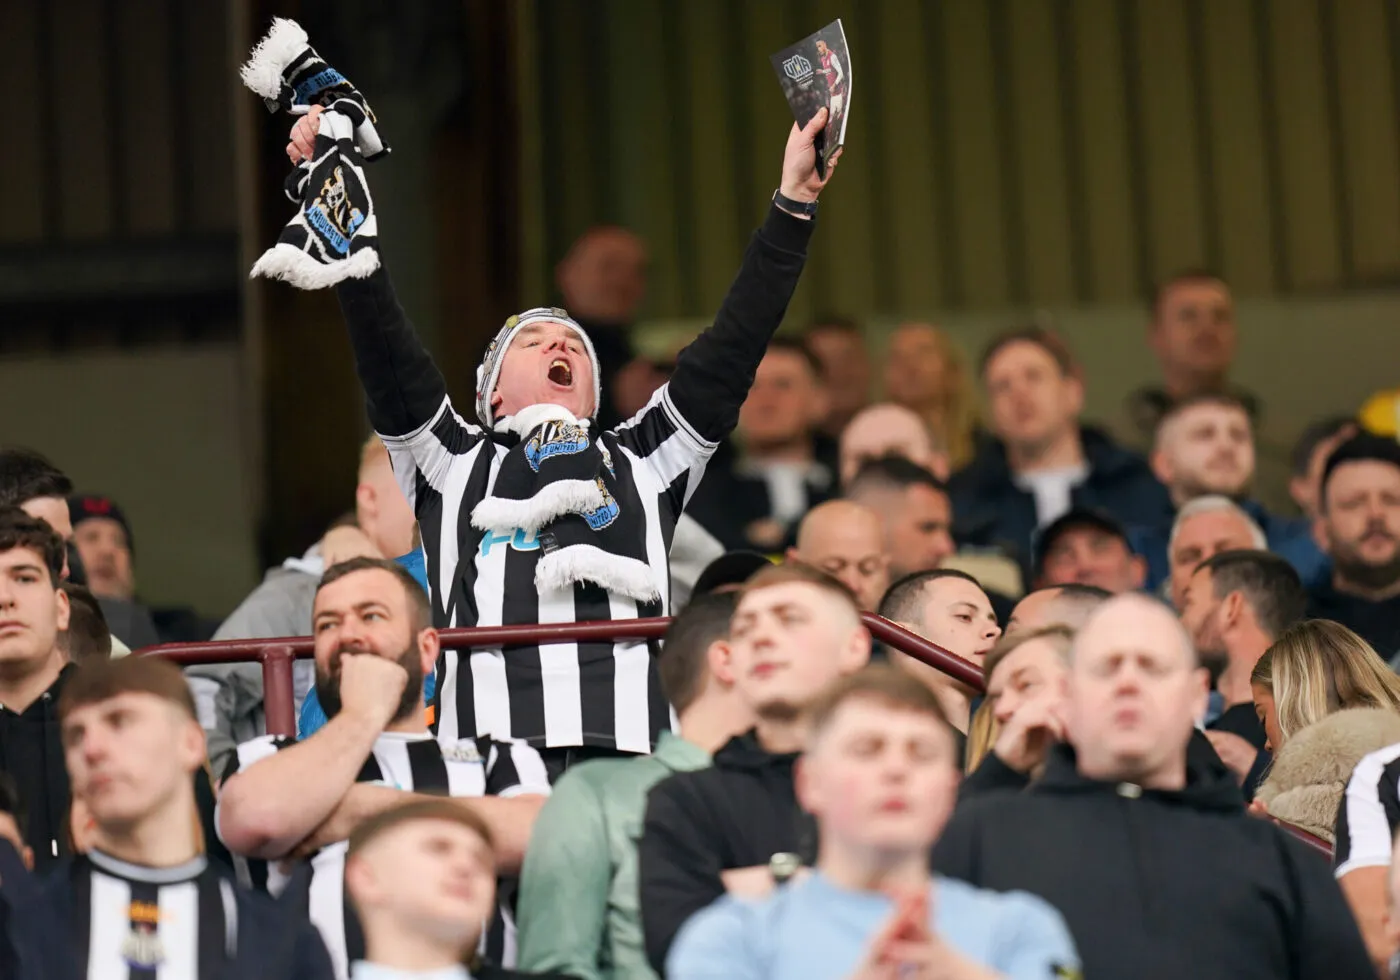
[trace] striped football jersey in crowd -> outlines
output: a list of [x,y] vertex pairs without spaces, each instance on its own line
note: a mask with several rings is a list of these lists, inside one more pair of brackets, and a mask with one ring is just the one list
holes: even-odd
[[1334,858],[1335,875],[1339,879],[1353,870],[1366,867],[1390,867],[1394,839],[1400,827],[1400,743],[1366,755],[1355,767],[1338,811],[1335,833]]
[[[484,738],[440,742],[427,733],[418,734],[385,732],[378,737],[355,782],[389,786],[407,792],[456,797],[547,795],[550,789],[545,768],[537,752],[523,743],[503,743]],[[364,937],[344,890],[344,866],[348,840],[324,847],[310,858],[311,870],[307,910],[328,948],[338,978],[348,978],[350,964],[364,956]],[[483,955],[498,965],[513,966],[515,955],[514,925],[506,916],[498,915],[483,937]],[[234,766],[225,775],[225,779],[296,743],[293,739],[268,735],[239,745]],[[251,885],[280,897],[290,878],[273,862],[240,859],[240,871]]]

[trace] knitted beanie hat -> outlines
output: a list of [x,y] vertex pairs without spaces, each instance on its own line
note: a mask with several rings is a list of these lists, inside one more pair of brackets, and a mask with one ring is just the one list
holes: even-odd
[[594,395],[592,417],[596,419],[601,395],[600,365],[593,343],[581,325],[560,308],[540,308],[531,309],[509,317],[488,347],[476,375],[476,415],[486,429],[491,429],[497,420],[491,405],[491,395],[495,390],[506,351],[522,328],[539,322],[557,322],[571,329],[580,339],[592,367]]

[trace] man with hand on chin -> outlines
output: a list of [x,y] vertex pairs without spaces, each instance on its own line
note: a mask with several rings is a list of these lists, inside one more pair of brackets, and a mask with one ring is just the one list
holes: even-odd
[[[478,370],[473,422],[455,411],[443,378],[398,304],[385,269],[337,286],[371,420],[390,453],[395,472],[421,526],[435,626],[559,623],[667,615],[668,554],[676,523],[716,448],[733,430],[760,363],[801,275],[823,179],[816,171],[815,138],[827,122],[823,109],[803,128],[793,127],[787,139],[779,188],[712,325],[680,353],[672,376],[634,418],[600,434],[595,424],[601,395],[597,355],[584,329],[562,309],[533,308],[505,321]],[[590,754],[649,753],[670,719],[647,641],[529,644],[439,656],[434,726],[444,738],[485,735],[526,741],[541,750],[553,775]],[[294,126],[287,152],[295,163],[313,154],[320,113],[314,108]]]

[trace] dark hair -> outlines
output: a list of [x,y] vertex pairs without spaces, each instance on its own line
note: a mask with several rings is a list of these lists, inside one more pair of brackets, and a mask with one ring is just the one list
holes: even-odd
[[432,626],[432,617],[429,599],[421,584],[406,568],[392,560],[367,557],[356,557],[336,564],[326,569],[317,587],[317,594],[327,586],[344,577],[362,571],[375,569],[387,572],[395,578],[404,590],[412,620],[415,634]]
[[1326,511],[1326,488],[1335,470],[1346,463],[1365,461],[1378,461],[1400,468],[1400,443],[1393,439],[1364,432],[1341,444],[1329,457],[1324,469],[1321,481],[1319,506],[1321,510]]
[[690,707],[703,691],[708,675],[707,652],[712,643],[728,636],[730,622],[737,604],[734,592],[706,593],[693,597],[675,618],[666,632],[657,661],[657,671],[662,692],[678,714]]
[[825,376],[821,362],[803,340],[785,336],[775,336],[768,343],[767,352],[784,351],[797,355],[812,373],[815,380],[822,382]]
[[69,599],[70,613],[68,629],[58,635],[58,645],[71,662],[79,665],[109,659],[111,654],[112,638],[104,613],[98,601],[87,587],[66,580],[59,586]]
[[1272,553],[1261,550],[1237,549],[1218,553],[1198,564],[1197,571],[1207,569],[1212,573],[1213,596],[1219,601],[1235,591],[1240,592],[1253,611],[1260,627],[1273,640],[1306,616],[1308,595],[1297,572],[1288,561]]
[[28,819],[26,803],[19,791],[18,785],[10,773],[0,770],[0,813],[8,813],[14,819],[22,839],[26,834]]
[[979,360],[979,376],[985,379],[989,363],[1005,348],[1016,343],[1029,343],[1042,349],[1053,358],[1062,375],[1068,376],[1074,373],[1075,365],[1070,349],[1057,334],[1040,326],[1030,325],[1005,331],[995,336],[984,349]]
[[192,720],[199,720],[189,686],[181,669],[173,663],[155,656],[129,655],[121,658],[89,662],[73,672],[64,685],[58,701],[57,712],[61,722],[76,708],[103,702],[127,693],[139,693],[152,695],[175,705]]
[[355,855],[376,839],[407,823],[427,820],[451,822],[464,826],[478,835],[494,853],[495,843],[489,825],[477,812],[456,802],[445,799],[429,799],[411,802],[385,810],[361,822],[350,835],[346,854],[347,860]]
[[1353,416],[1344,416],[1340,415],[1326,418],[1313,422],[1305,428],[1293,446],[1290,457],[1292,475],[1298,477],[1306,477],[1314,453],[1319,445],[1337,435],[1349,426],[1359,430],[1361,423]]
[[32,550],[40,556],[49,573],[51,583],[56,589],[61,581],[66,551],[66,545],[55,530],[46,522],[31,516],[17,506],[0,506],[0,553],[7,552],[20,548]]
[[848,498],[863,489],[904,490],[920,484],[944,494],[948,493],[947,485],[938,479],[932,472],[903,456],[895,454],[888,454],[864,462],[853,476],[847,489]]
[[1179,285],[1195,282],[1218,282],[1224,285],[1226,281],[1217,272],[1203,267],[1194,267],[1181,270],[1161,281],[1154,287],[1150,299],[1150,309],[1155,323],[1168,293]]
[[869,665],[840,679],[827,688],[806,712],[811,735],[814,739],[827,728],[841,707],[852,701],[863,700],[878,702],[883,707],[931,716],[937,720],[943,728],[951,733],[952,726],[938,698],[928,686],[907,672],[885,664]]
[[1210,405],[1224,407],[1240,411],[1250,418],[1250,409],[1240,397],[1226,392],[1209,391],[1192,394],[1170,404],[1159,419],[1157,425],[1158,433],[1170,421],[1175,419],[1187,411],[1200,406]]
[[981,583],[973,576],[957,569],[934,569],[908,574],[897,580],[887,589],[879,604],[879,615],[886,619],[897,622],[917,622],[923,595],[928,585],[937,580],[953,578],[965,580],[982,589]]
[[1069,649],[1073,642],[1075,631],[1065,624],[1055,623],[1037,629],[1015,632],[1004,636],[985,657],[983,665],[983,673],[984,681],[989,682],[997,666],[1012,653],[1028,642],[1040,639],[1047,639],[1055,643],[1062,658],[1067,662]]
[[743,597],[765,588],[792,583],[802,583],[815,586],[838,597],[850,606],[852,612],[859,618],[860,612],[859,602],[853,591],[838,579],[818,569],[800,562],[790,562],[762,567],[748,578],[735,595],[737,604]]
[[53,497],[67,499],[74,491],[72,481],[47,459],[39,453],[23,448],[0,449],[0,505],[19,506],[34,499]]

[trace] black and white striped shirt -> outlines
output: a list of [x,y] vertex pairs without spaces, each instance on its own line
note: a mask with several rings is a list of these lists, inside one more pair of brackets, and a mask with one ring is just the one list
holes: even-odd
[[1354,769],[1338,812],[1335,830],[1334,859],[1335,876],[1339,879],[1361,867],[1390,867],[1394,840],[1400,825],[1400,744],[1395,744],[1364,756]]
[[[435,624],[441,627],[565,623],[665,615],[669,608],[668,552],[677,520],[718,443],[730,434],[769,340],[779,325],[802,269],[812,225],[773,208],[748,248],[741,268],[711,327],[681,353],[671,379],[635,418],[598,437],[616,465],[619,507],[640,517],[646,556],[663,599],[640,603],[587,583],[541,595],[533,580],[540,547],[534,536],[488,534],[471,527],[471,510],[491,492],[507,442],[467,421],[454,410],[442,378],[397,303],[385,271],[337,286],[373,425],[389,449],[395,473],[420,522]],[[458,653],[445,651],[439,660],[435,718],[438,733],[445,738],[482,734],[526,741],[539,748],[587,745],[645,754],[671,719],[654,670],[655,643],[630,641],[614,643],[555,643]]]
[[[546,770],[537,752],[523,743],[503,743],[484,738],[455,740],[441,743],[430,735],[386,732],[378,737],[355,782],[389,786],[403,791],[455,797],[546,795],[550,792]],[[312,858],[307,911],[329,950],[337,977],[347,977],[350,963],[365,956],[363,935],[344,892],[344,865],[348,841],[321,848]],[[483,938],[484,954],[495,963],[510,966],[515,958],[514,924],[500,916]],[[236,770],[231,769],[225,778],[297,743],[292,739],[268,735],[237,746]],[[291,877],[269,861],[246,861],[249,883],[278,896],[282,893]]]

